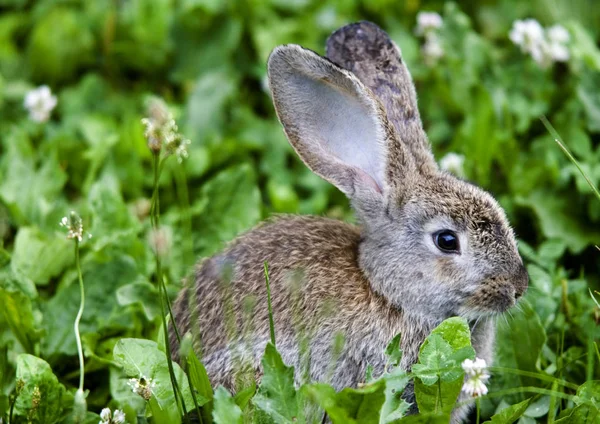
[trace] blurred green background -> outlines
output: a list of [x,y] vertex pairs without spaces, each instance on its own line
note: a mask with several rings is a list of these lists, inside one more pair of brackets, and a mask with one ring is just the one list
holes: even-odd
[[[156,337],[159,309],[154,286],[148,203],[152,186],[151,156],[140,124],[149,95],[161,96],[173,111],[182,132],[191,140],[188,159],[181,165],[174,159],[169,162],[161,180],[163,260],[174,293],[198,257],[210,255],[238,234],[274,213],[318,214],[353,220],[347,201],[337,190],[311,173],[294,155],[275,117],[266,85],[266,61],[271,50],[281,43],[296,43],[324,54],[324,41],[332,31],[349,22],[366,19],[381,25],[401,48],[416,84],[423,121],[438,159],[451,152],[464,155],[464,176],[494,193],[505,208],[519,238],[532,280],[527,298],[535,310],[532,325],[521,334],[500,333],[500,341],[528,343],[536,356],[529,366],[580,383],[600,374],[593,362],[594,341],[599,335],[600,310],[595,307],[587,287],[599,289],[600,202],[557,145],[538,117],[545,114],[595,184],[600,183],[600,9],[596,1],[507,0],[451,3],[442,1],[182,0],[36,0],[0,0],[0,310],[0,342],[5,354],[2,388],[6,394],[14,387],[14,357],[25,350],[46,359],[67,388],[75,384],[77,364],[72,325],[78,302],[72,246],[57,223],[72,209],[79,211],[92,238],[83,244],[83,269],[88,298],[83,323],[88,375],[95,386],[88,399],[92,409],[124,399],[111,367],[112,347],[120,337]],[[559,23],[569,32],[569,59],[542,67],[508,38],[514,21],[534,17],[545,29]],[[23,104],[27,92],[41,85],[48,85],[58,100],[48,122],[33,122]],[[425,37],[416,33],[418,12],[435,11],[442,15],[444,25],[436,30],[442,57],[428,61],[424,52]],[[525,384],[509,378],[495,380],[501,389]],[[523,339],[527,330],[540,333],[537,340]]]

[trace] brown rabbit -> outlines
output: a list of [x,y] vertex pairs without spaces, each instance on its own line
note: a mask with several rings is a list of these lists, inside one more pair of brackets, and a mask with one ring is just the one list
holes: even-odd
[[[384,370],[384,348],[396,334],[401,333],[402,367],[408,371],[417,360],[419,346],[435,326],[450,316],[464,316],[472,325],[472,342],[478,356],[491,362],[494,333],[493,317],[513,306],[526,289],[529,279],[517,250],[515,238],[501,207],[487,192],[438,169],[420,119],[413,83],[395,44],[374,24],[363,22],[342,27],[328,39],[328,60],[297,45],[280,46],[273,51],[268,62],[269,82],[277,115],[293,148],[311,170],[336,186],[349,197],[361,226],[319,217],[285,216],[268,221],[235,240],[221,253],[200,262],[191,288],[182,291],[175,304],[176,323],[183,334],[199,327],[202,336],[195,339],[213,384],[234,388],[232,361],[243,342],[229,335],[224,315],[229,301],[237,324],[251,327],[251,363],[260,375],[260,360],[270,336],[263,262],[268,262],[277,347],[286,363],[296,366],[297,379],[301,369],[298,328],[310,335],[310,378],[323,381],[331,368],[332,340],[339,331],[345,341],[330,380],[337,389],[362,383],[369,363],[378,374]],[[257,301],[250,323],[244,321],[242,301],[250,295]],[[453,422],[465,418],[466,407],[453,413]],[[414,403],[412,392],[404,396]]]

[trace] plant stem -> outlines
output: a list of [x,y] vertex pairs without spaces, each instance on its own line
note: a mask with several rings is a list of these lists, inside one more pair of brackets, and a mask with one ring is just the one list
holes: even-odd
[[14,423],[13,418],[14,407],[16,403],[17,398],[19,395],[19,393],[15,393],[15,395],[12,400],[10,407],[9,417],[8,424],[12,424]]
[[74,330],[76,339],[77,347],[79,358],[80,369],[79,390],[83,391],[84,381],[84,358],[83,354],[81,338],[79,328],[80,321],[84,310],[85,302],[84,284],[83,281],[80,263],[79,246],[79,242],[77,238],[75,238],[75,250],[76,266],[78,274],[79,283],[80,289],[80,305],[78,313],[75,320],[74,326]]
[[267,294],[268,309],[269,321],[269,325],[271,342],[275,348],[276,345],[275,332],[273,315],[271,297],[270,283],[268,271],[268,264],[265,260],[264,265],[264,271],[266,284]]
[[476,399],[476,424],[480,424],[480,399],[478,396]]
[[[166,318],[165,299],[166,289],[164,285],[160,256],[155,247],[154,249],[156,270],[156,275],[159,292],[159,299],[161,310],[161,317],[163,328],[163,333],[165,341],[165,350],[169,372],[175,399],[180,413],[189,424],[189,419],[184,399],[177,382],[172,361],[167,322]],[[154,153],[153,158],[154,184],[151,205],[151,223],[154,231],[158,231],[159,227],[159,215],[160,211],[159,204],[158,184],[163,165],[159,153]]]

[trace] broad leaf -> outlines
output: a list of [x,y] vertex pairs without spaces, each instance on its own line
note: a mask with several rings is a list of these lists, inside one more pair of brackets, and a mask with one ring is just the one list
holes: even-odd
[[216,390],[214,396],[213,419],[216,424],[242,424],[243,420],[243,415],[240,407],[236,404],[234,399],[228,391],[220,385]]
[[[34,423],[54,424],[61,421],[62,413],[62,400],[65,393],[65,389],[63,385],[59,383],[57,378],[53,373],[49,364],[43,360],[34,356],[27,354],[22,354],[17,357],[16,374],[17,381],[23,381],[24,385],[15,405],[15,414],[21,416],[27,416],[31,412],[35,418]],[[34,398],[37,398],[37,407],[34,407]]]
[[460,365],[466,358],[474,358],[475,352],[471,346],[469,326],[464,318],[454,317],[444,321],[436,328],[432,332],[421,347],[419,355],[419,362],[413,366],[413,372],[419,377],[415,379],[415,393],[419,410],[423,413],[433,412],[438,413],[443,411],[447,412],[452,411],[462,387],[464,373]]
[[529,406],[532,400],[531,398],[517,404],[508,406],[501,411],[492,416],[490,421],[486,421],[493,424],[512,424],[523,415]]
[[263,374],[258,392],[252,401],[255,405],[269,416],[277,423],[290,423],[302,421],[304,419],[300,416],[301,410],[299,407],[299,397],[294,385],[294,368],[286,366],[283,362],[280,355],[272,344],[268,343],[262,360]]

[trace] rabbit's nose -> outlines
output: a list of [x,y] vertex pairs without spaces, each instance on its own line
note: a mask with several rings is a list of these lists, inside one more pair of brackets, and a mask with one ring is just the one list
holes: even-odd
[[527,290],[529,278],[527,271],[524,265],[520,265],[515,275],[514,279],[515,295],[515,299],[518,300],[525,292]]

